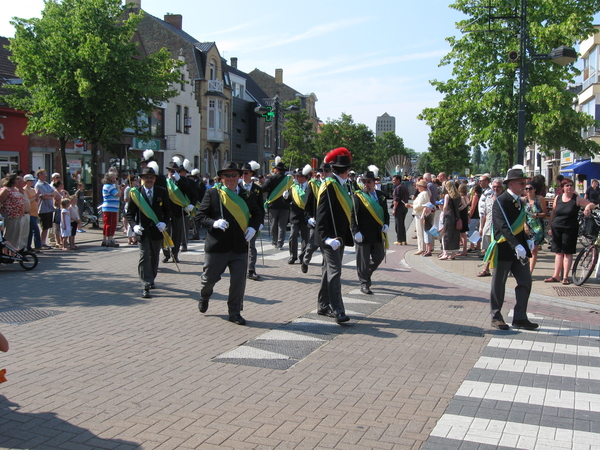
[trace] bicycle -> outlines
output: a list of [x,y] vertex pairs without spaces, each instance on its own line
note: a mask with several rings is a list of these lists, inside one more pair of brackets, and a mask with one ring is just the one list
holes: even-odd
[[572,271],[572,280],[575,285],[580,286],[588,280],[596,267],[598,260],[598,248],[600,245],[600,237],[599,233],[600,227],[600,212],[593,210],[589,217],[582,220],[582,225],[580,228],[580,239],[585,246],[578,255],[574,263]]
[[[84,197],[84,206],[83,210],[81,214],[81,226],[82,228],[91,223],[94,228],[99,228],[103,219],[102,206],[98,206],[95,213],[92,203],[92,197]],[[121,204],[119,211],[118,220],[116,229],[120,231],[123,227],[122,219],[124,215],[123,205]]]

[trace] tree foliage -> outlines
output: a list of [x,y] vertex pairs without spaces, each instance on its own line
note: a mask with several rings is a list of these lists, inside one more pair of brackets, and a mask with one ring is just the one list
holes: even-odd
[[[282,133],[283,137],[288,144],[284,151],[284,159],[292,164],[296,167],[303,167],[305,164],[310,163],[311,159],[318,156],[314,142],[316,134],[313,130],[313,124],[309,121],[310,118],[306,110],[303,109],[285,114],[285,128]],[[284,104],[284,110],[291,106],[301,106],[301,102],[298,98],[297,100],[286,102]]]
[[409,156],[403,140],[393,132],[386,132],[381,136],[377,136],[375,139],[374,150],[372,160],[372,164],[376,165],[380,170],[380,174],[384,175],[387,162],[390,158],[396,155],[400,155]]
[[[506,153],[508,165],[513,163],[516,146],[518,123],[518,65],[509,61],[508,52],[519,49],[519,3],[515,0],[456,0],[451,7],[466,14],[468,18],[456,24],[463,33],[462,38],[448,37],[451,49],[440,65],[453,65],[452,78],[447,81],[432,80],[431,84],[445,96],[438,107],[425,109],[419,117],[432,126],[432,139],[439,145],[444,145],[437,133],[445,135],[452,130],[459,134],[447,147],[456,147],[458,137],[470,147],[479,146]],[[582,155],[600,151],[596,143],[582,138],[580,131],[594,123],[593,117],[573,110],[573,95],[566,87],[580,72],[571,64],[564,67],[542,60],[530,63],[526,102],[526,145],[536,142],[543,151],[550,152],[565,147]],[[594,33],[593,17],[600,9],[599,0],[529,0],[527,10],[529,42],[529,56],[548,53],[561,45],[574,46]],[[503,20],[492,17],[505,16]]]
[[179,81],[179,73],[173,69],[181,65],[164,49],[147,57],[141,57],[132,38],[143,15],[131,13],[116,0],[47,0],[41,18],[26,19],[14,18],[15,36],[10,42],[11,59],[16,65],[16,74],[25,81],[22,86],[13,86],[15,93],[8,100],[12,106],[27,110],[29,120],[26,133],[41,133],[87,139],[92,145],[92,180],[94,200],[98,194],[98,147],[109,148],[122,134],[124,129],[131,128],[139,132],[142,138],[150,137],[148,127],[144,119],[164,101],[176,95],[177,91],[170,84]]

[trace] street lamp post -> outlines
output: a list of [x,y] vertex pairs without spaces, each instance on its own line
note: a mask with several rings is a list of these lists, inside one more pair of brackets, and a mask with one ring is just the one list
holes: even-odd
[[531,62],[538,60],[550,60],[555,63],[564,66],[577,60],[577,52],[572,48],[564,46],[559,47],[546,54],[535,54],[528,57],[529,48],[528,44],[527,23],[527,0],[521,0],[520,41],[519,91],[518,127],[517,146],[517,164],[524,165],[525,140],[526,110],[526,103],[525,99],[529,74],[529,66]]
[[[282,106],[277,95],[272,99],[274,106],[259,106],[254,109],[255,113],[260,116],[264,117],[266,122],[270,122],[274,120],[275,124],[275,150],[274,155],[278,157],[278,152],[280,144],[279,127],[279,115],[282,110]],[[292,105],[282,111],[287,112],[293,112],[301,110],[297,105]]]

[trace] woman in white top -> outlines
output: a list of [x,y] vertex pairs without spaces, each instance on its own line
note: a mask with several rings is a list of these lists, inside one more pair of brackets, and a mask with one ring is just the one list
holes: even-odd
[[[431,253],[432,248],[430,249],[426,248],[424,236],[425,231],[424,228],[424,221],[421,217],[426,208],[425,205],[430,202],[430,195],[427,186],[427,182],[423,180],[416,183],[416,186],[418,190],[418,195],[412,205],[408,204],[405,206],[413,208],[413,216],[415,216],[415,220],[418,248],[414,255],[428,254],[427,252]],[[433,244],[427,244],[427,247],[433,247]]]

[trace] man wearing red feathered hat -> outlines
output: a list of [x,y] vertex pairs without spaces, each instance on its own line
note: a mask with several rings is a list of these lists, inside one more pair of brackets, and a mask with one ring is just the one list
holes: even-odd
[[322,184],[319,190],[316,221],[318,234],[321,242],[321,250],[324,262],[322,270],[322,277],[321,286],[318,296],[318,314],[333,317],[337,323],[347,322],[349,318],[345,313],[341,290],[341,276],[344,247],[354,245],[351,229],[352,200],[345,186],[347,181],[352,161],[350,152],[346,148],[340,147],[329,152],[325,157],[324,162],[331,165],[333,173]]

